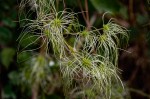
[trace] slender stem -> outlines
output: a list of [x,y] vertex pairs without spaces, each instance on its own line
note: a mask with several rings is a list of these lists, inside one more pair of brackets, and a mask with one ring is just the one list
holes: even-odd
[[86,14],[87,28],[89,31],[90,29],[90,22],[89,15],[88,6],[88,2],[89,1],[85,0],[85,4]]
[[56,0],[56,10],[58,11],[59,0]]
[[76,0],[78,1],[78,4],[80,8],[82,15],[86,23],[87,24],[88,24],[87,21],[85,14],[82,7],[81,2],[80,0]]
[[136,93],[145,97],[150,98],[150,95],[146,93],[143,92],[143,91],[131,88],[129,88],[129,91],[132,92]]
[[65,10],[66,6],[65,0],[63,0],[63,3],[64,8]]
[[129,0],[129,15],[131,24],[133,24],[134,26],[135,20],[133,10],[133,0]]
[[36,84],[33,84],[32,89],[32,99],[38,99],[39,84],[38,83],[34,83]]
[[[40,53],[41,55],[45,55],[45,54],[47,51],[47,43],[48,41],[46,37],[42,37],[44,38],[41,38],[41,45],[42,45],[40,49]],[[44,40],[45,38],[45,42]]]
[[[32,99],[38,99],[39,87],[39,82],[35,81],[32,87]],[[45,55],[47,46],[47,39],[45,42],[42,38],[41,41],[41,45],[42,45],[40,49],[40,53],[41,55]]]

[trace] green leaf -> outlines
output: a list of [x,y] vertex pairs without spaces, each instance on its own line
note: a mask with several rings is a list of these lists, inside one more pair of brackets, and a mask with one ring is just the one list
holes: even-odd
[[148,24],[146,23],[150,20],[149,19],[148,15],[143,15],[138,13],[136,16],[138,16],[136,18],[137,22],[141,25],[143,25]]
[[[35,47],[32,45],[35,45],[39,43],[39,40],[37,38],[39,37],[32,34],[27,33],[29,34],[23,35],[21,36],[23,36],[22,41],[21,39],[19,45],[24,48],[24,47],[28,47],[26,46],[33,48],[31,47]],[[33,42],[34,42],[34,43],[33,44]]]
[[31,57],[31,53],[27,52],[21,52],[23,53],[19,53],[17,56],[17,62],[20,63],[21,63],[30,59]]
[[78,6],[77,1],[78,0],[66,0],[67,4],[68,5],[73,7],[77,7]]
[[9,18],[6,18],[1,21],[7,26],[12,27],[12,28],[16,26],[16,24],[17,23],[13,22],[14,21]]
[[125,19],[128,19],[128,10],[126,6],[122,5],[121,6],[121,7],[119,11],[120,15]]
[[9,29],[4,27],[0,27],[0,44],[5,44],[9,42],[12,38],[12,34],[10,30]]
[[18,72],[17,71],[13,71],[9,73],[8,76],[10,80],[10,82],[14,85],[19,85],[20,78],[18,77],[20,76]]
[[111,12],[115,13],[119,11],[121,6],[120,5],[117,0],[90,0],[93,5],[100,13],[103,12]]
[[3,65],[7,68],[8,68],[10,64],[13,60],[13,58],[15,54],[15,50],[11,48],[4,48],[0,54],[1,56],[1,61]]
[[50,95],[46,98],[51,99],[61,99],[61,97],[60,96],[56,94],[51,94],[53,95]]
[[6,85],[8,86],[5,86],[3,91],[2,92],[2,99],[16,99],[16,96],[13,90],[12,89],[11,85]]

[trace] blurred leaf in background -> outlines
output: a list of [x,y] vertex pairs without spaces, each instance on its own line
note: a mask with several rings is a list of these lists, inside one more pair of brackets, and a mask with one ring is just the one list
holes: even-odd
[[12,40],[12,33],[8,28],[4,27],[0,27],[0,44],[6,45],[7,44]]
[[8,86],[5,86],[2,92],[2,99],[17,99],[17,98],[13,90],[12,91],[12,86],[10,85],[6,85]]
[[100,13],[104,12],[109,11],[114,13],[119,12],[119,11],[121,7],[121,6],[118,2],[117,0],[90,0],[91,2],[94,6]]
[[0,55],[1,57],[1,61],[3,65],[7,68],[9,67],[7,66],[9,66],[12,61],[13,63],[13,59],[15,54],[15,50],[12,48],[5,48],[1,51]]

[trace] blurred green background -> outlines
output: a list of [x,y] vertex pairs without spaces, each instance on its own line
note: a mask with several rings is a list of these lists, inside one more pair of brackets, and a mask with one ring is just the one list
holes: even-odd
[[[128,46],[123,48],[132,53],[128,53],[125,51],[120,51],[119,62],[119,68],[122,69],[121,75],[120,75],[123,81],[126,85],[129,93],[132,99],[150,99],[150,16],[150,1],[144,0],[88,0],[88,4],[90,21],[91,25],[92,25],[98,28],[102,26],[102,17],[103,13],[108,12],[112,13],[105,16],[107,22],[111,17],[115,18],[117,23],[125,27],[129,30],[129,34],[130,38]],[[31,90],[26,90],[23,86],[22,88],[20,77],[19,79],[21,65],[17,61],[17,49],[18,43],[17,39],[20,34],[22,29],[19,25],[19,6],[20,0],[0,0],[0,94],[0,99],[31,99],[32,94]],[[82,12],[81,11],[80,4],[85,12],[84,0],[65,0],[66,7],[71,9],[76,12]],[[45,94],[41,92],[39,93],[46,99],[63,99],[62,92],[61,88],[57,88],[53,93],[49,94]],[[86,25],[81,13],[78,16],[80,23]],[[64,1],[60,0],[59,3],[60,4],[59,9],[63,9],[63,2]]]

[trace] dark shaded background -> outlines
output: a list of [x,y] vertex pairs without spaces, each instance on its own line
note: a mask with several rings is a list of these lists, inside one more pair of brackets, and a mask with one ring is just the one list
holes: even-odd
[[[111,17],[115,18],[117,23],[127,28],[128,28],[130,37],[129,44],[125,49],[131,53],[126,52],[124,51],[120,51],[119,62],[119,68],[123,70],[121,75],[122,79],[127,86],[132,99],[150,99],[150,16],[150,1],[146,0],[89,0],[88,5],[89,10],[90,24],[98,28],[102,26],[102,16],[104,12],[111,12],[114,14],[106,15],[106,23]],[[19,72],[20,65],[17,62],[17,47],[18,42],[16,41],[21,32],[21,29],[18,22],[19,18],[18,12],[20,7],[18,6],[20,1],[14,0],[0,0],[0,94],[0,99],[31,99],[31,92],[29,91],[24,92],[22,86],[20,85]],[[65,0],[66,8],[72,8],[76,12],[81,12],[80,4],[83,8],[83,11],[85,7],[84,4],[84,0],[79,1],[77,0]],[[56,92],[50,95],[46,95],[45,98],[61,99],[61,93],[58,88]],[[80,23],[86,25],[85,21],[83,18],[82,13],[78,15]],[[62,0],[58,3],[61,5],[59,9],[62,9]]]

